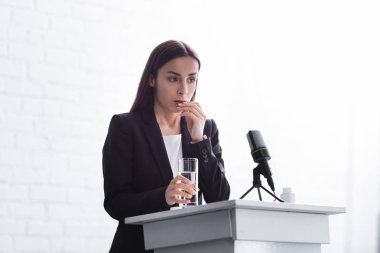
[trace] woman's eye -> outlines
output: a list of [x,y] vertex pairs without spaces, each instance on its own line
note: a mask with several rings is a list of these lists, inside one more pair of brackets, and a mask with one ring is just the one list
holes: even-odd
[[194,83],[196,80],[196,78],[189,78],[187,81],[189,84]]
[[171,77],[168,77],[168,80],[171,82],[177,82],[178,81],[178,77],[173,76],[169,76]]

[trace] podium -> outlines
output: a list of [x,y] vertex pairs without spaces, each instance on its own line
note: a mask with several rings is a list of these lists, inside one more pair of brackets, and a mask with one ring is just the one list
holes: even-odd
[[154,253],[233,253],[251,253],[255,252],[266,253],[321,253],[321,244],[329,243],[329,215],[344,213],[346,208],[340,207],[319,206],[287,203],[278,203],[243,200],[228,200],[195,207],[160,212],[126,218],[124,223],[143,225],[145,245],[145,249],[154,249]]

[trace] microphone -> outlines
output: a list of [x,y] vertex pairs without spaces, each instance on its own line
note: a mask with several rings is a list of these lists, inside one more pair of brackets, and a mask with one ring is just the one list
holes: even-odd
[[267,161],[268,160],[272,159],[271,158],[268,151],[261,134],[259,131],[255,130],[250,130],[247,134],[247,138],[250,146],[251,152],[254,162],[258,163],[261,168],[262,173],[263,175],[267,180],[268,184],[274,193],[275,189],[274,184],[272,177],[271,171]]

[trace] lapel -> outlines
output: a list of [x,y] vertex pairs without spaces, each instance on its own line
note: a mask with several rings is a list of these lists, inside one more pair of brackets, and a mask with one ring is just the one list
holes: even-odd
[[162,177],[165,183],[172,181],[173,175],[167,154],[161,131],[157,122],[154,112],[153,108],[150,109],[142,112],[142,118],[144,123],[143,128],[144,132],[150,147],[155,161]]
[[[144,132],[152,152],[153,156],[161,175],[164,182],[168,182],[173,179],[173,174],[167,154],[161,131],[157,122],[154,112],[153,108],[147,110],[142,112],[143,126]],[[183,157],[185,158],[191,156],[191,148],[190,144],[191,140],[191,136],[188,130],[186,120],[183,116],[180,123],[181,125],[181,136]]]

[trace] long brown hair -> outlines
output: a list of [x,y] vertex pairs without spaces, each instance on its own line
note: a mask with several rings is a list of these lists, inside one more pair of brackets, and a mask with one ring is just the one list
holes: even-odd
[[[162,43],[157,46],[151,53],[149,57],[142,75],[140,81],[136,96],[133,104],[130,110],[132,112],[141,111],[153,106],[154,100],[154,95],[153,88],[149,84],[152,78],[156,78],[159,69],[165,64],[174,58],[188,56],[193,57],[198,63],[200,70],[200,61],[198,56],[196,52],[189,46],[185,43],[181,41],[170,40]],[[192,102],[195,97],[195,92],[191,100]]]

